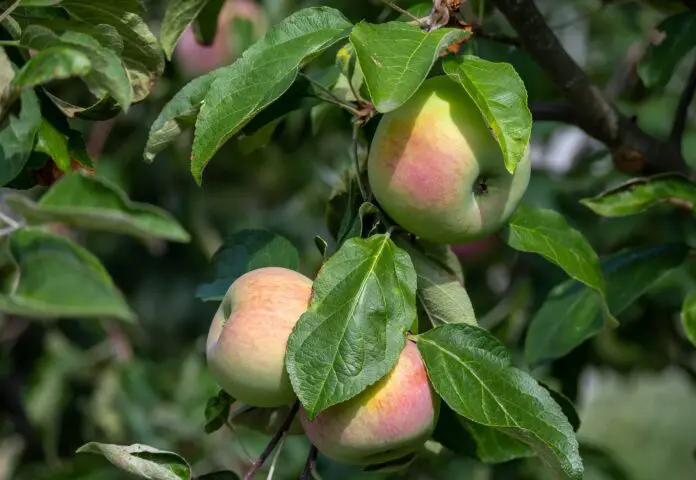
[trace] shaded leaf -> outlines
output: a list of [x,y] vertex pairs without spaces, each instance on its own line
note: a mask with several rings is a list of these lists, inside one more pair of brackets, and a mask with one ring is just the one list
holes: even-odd
[[696,348],[696,292],[693,292],[688,295],[684,302],[681,313],[682,325],[687,336],[691,342]]
[[346,37],[351,25],[339,11],[326,7],[305,8],[290,16],[268,31],[264,37],[247,50],[241,58],[227,68],[213,81],[197,120],[191,160],[191,170],[196,182],[201,183],[203,170],[216,151],[229,139],[238,132],[256,115],[276,100],[292,85],[303,62]]
[[199,285],[196,292],[196,297],[206,301],[221,301],[232,283],[238,278],[249,271],[264,267],[282,267],[294,270],[299,270],[299,253],[292,243],[284,237],[265,230],[243,230],[226,239],[211,260],[215,273],[215,280],[209,283]]
[[[521,204],[512,216],[502,234],[503,238],[509,246],[519,251],[539,254],[547,260],[563,269],[570,277],[583,283],[593,289],[602,300],[602,306],[605,301],[605,283],[596,253],[582,233],[570,227],[561,214],[555,211],[546,209],[538,209]],[[605,307],[606,319],[612,324],[616,324],[616,320]]]
[[618,187],[603,193],[595,197],[580,200],[581,203],[599,215],[607,217],[617,217],[636,214],[644,211],[660,203],[672,204],[693,210],[696,200],[696,185],[684,176],[676,174],[666,174],[649,178],[634,179]]
[[531,457],[535,455],[534,450],[527,444],[520,440],[508,435],[502,430],[472,422],[460,416],[459,420],[471,436],[476,444],[476,455],[482,462],[491,464],[504,463],[516,459]]
[[542,387],[528,374],[512,366],[509,355],[502,344],[488,332],[478,327],[464,324],[451,324],[436,328],[419,336],[417,343],[429,373],[429,377],[436,391],[455,412],[474,422],[496,428],[530,445],[546,465],[559,476],[580,479],[583,472],[578,443],[573,430],[561,409],[546,390]]
[[54,80],[67,78],[75,76],[83,76],[87,74],[91,71],[92,64],[88,56],[76,49],[63,46],[57,46],[48,48],[39,52],[26,63],[17,73],[12,83],[19,88],[25,88],[37,86]]
[[170,0],[166,8],[160,33],[160,42],[168,59],[171,59],[173,53],[176,45],[184,31],[196,18],[210,0]]
[[696,46],[696,12],[690,11],[667,17],[657,28],[660,34],[655,36],[656,42],[650,45],[642,59],[638,64],[638,73],[644,84],[648,87],[664,87],[670,80],[677,66],[684,56]]
[[220,471],[206,474],[195,478],[197,480],[239,480],[240,477],[235,473],[231,471]]
[[0,254],[0,259],[6,260],[0,268],[0,311],[12,314],[40,318],[77,317],[81,318],[106,316],[132,322],[136,317],[98,259],[82,247],[61,236],[34,228],[26,227],[15,231],[0,244],[0,249],[4,249],[5,255]]
[[0,186],[6,185],[19,175],[29,158],[34,146],[36,135],[42,120],[39,101],[33,90],[27,89],[20,93],[21,109],[18,116],[10,114],[8,123],[0,133]]
[[127,446],[90,442],[79,448],[76,453],[90,453],[104,456],[107,460],[120,469],[141,478],[152,480],[191,480],[191,469],[185,459],[177,454],[157,449],[146,445],[136,444]]
[[35,150],[42,152],[51,157],[55,163],[63,172],[67,172],[71,171],[71,156],[69,150],[68,138],[55,128],[49,121],[43,118],[37,134],[37,140]]
[[477,57],[468,55],[446,59],[443,64],[444,71],[451,78],[460,84],[474,101],[491,129],[502,150],[507,170],[513,174],[517,165],[524,157],[530,142],[532,126],[532,116],[528,106],[528,96],[524,82],[511,64],[490,62]]
[[416,318],[415,304],[416,276],[409,256],[392,242],[389,235],[376,235],[367,239],[353,238],[347,241],[323,266],[314,283],[312,300],[308,311],[302,315],[289,338],[286,356],[286,365],[292,384],[310,419],[326,408],[354,397],[388,373],[396,362],[405,344],[405,334]]
[[142,238],[159,238],[179,242],[189,242],[190,236],[167,211],[152,205],[133,202],[113,183],[103,178],[89,175],[83,171],[64,176],[43,195],[37,203],[26,197],[18,194],[7,195],[6,200],[11,208],[21,214],[31,223],[59,222],[78,227],[127,234]]
[[[581,283],[570,280],[559,285],[553,289],[531,321],[525,343],[525,355],[529,364],[535,366],[559,358],[602,330],[602,306],[597,295]],[[606,297],[609,310],[614,315],[618,315],[647,291],[650,287],[683,262],[687,251],[683,244],[665,244],[663,245],[643,247],[617,253],[603,260],[601,266],[607,284]]]
[[353,45],[373,103],[378,112],[385,113],[395,110],[407,101],[418,89],[425,79],[434,63],[449,44],[465,39],[470,34],[461,29],[442,28],[427,33],[417,26],[396,21],[375,25],[363,22],[355,26],[350,35],[350,40]]
[[208,399],[205,409],[205,417],[206,423],[204,427],[205,433],[210,434],[220,429],[226,423],[229,413],[231,404],[235,400],[225,392],[221,390],[216,396]]
[[[203,8],[196,17],[192,26],[193,32],[197,42],[202,45],[211,46],[214,42],[218,28],[218,17],[227,0],[207,0]],[[238,19],[236,17],[233,21]]]

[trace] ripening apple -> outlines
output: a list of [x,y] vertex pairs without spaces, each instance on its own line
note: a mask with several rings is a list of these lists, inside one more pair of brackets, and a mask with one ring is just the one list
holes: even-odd
[[374,195],[386,213],[407,230],[424,239],[437,243],[467,243],[479,239],[500,229],[517,207],[528,185],[531,167],[528,149],[512,175],[507,171],[500,146],[473,100],[462,87],[446,76],[438,76],[425,81],[419,90],[401,107],[384,115],[378,126],[370,149],[368,161],[368,176]]
[[296,398],[285,367],[284,359],[288,338],[295,324],[308,307],[312,289],[312,280],[290,269],[275,267],[265,267],[248,272],[233,282],[225,296],[212,322],[207,339],[206,351],[209,370],[222,389],[239,401],[254,407],[279,407],[289,404]]
[[333,406],[319,413],[314,420],[310,421],[304,410],[300,408],[300,416],[306,435],[322,454],[340,463],[365,466],[379,465],[413,455],[433,433],[439,413],[440,400],[430,385],[425,366],[416,345],[408,341],[392,371],[381,380],[350,400]]

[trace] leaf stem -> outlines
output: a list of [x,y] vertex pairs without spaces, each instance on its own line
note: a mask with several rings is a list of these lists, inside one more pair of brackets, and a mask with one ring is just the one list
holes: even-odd
[[318,452],[317,448],[313,445],[312,445],[309,452],[302,475],[301,474],[300,480],[311,480],[316,469],[316,463]]
[[0,220],[9,227],[13,229],[17,229],[20,228],[21,224],[0,210]]
[[1,15],[0,13],[0,22],[4,21],[20,4],[22,0],[16,0],[13,4],[8,7]]
[[331,98],[318,97],[330,103],[332,103],[345,109],[354,115],[360,115],[360,112],[354,107],[338,98],[333,92],[323,85],[301,71],[300,74],[301,76],[306,79],[324,93]]
[[251,466],[244,477],[244,480],[251,480],[256,472],[263,467],[265,462],[281,440],[286,436],[291,425],[299,409],[299,399],[293,405],[290,411],[279,429],[271,439],[259,457]]
[[380,0],[385,4],[390,7],[394,10],[410,18],[414,21],[418,23],[419,25],[423,26],[424,24],[423,20],[417,17],[407,10],[399,6],[393,2],[389,0]]
[[362,181],[362,175],[359,154],[359,133],[362,123],[362,122],[358,120],[354,120],[353,129],[352,140],[353,154],[355,165],[356,180],[362,197],[364,201],[369,201],[369,194]]

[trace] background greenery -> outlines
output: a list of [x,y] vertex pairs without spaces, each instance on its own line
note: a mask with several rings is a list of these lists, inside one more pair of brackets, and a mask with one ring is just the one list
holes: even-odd
[[[205,368],[203,343],[217,304],[196,299],[196,288],[214,277],[209,260],[224,238],[244,228],[265,228],[285,236],[301,251],[300,271],[313,277],[322,260],[313,237],[330,238],[325,222],[326,201],[350,159],[351,132],[347,114],[337,109],[301,109],[286,116],[266,146],[249,153],[249,143],[229,141],[207,168],[203,188],[196,186],[189,171],[190,131],[149,165],[141,159],[150,126],[166,102],[189,80],[215,66],[230,63],[270,26],[298,9],[320,3],[340,9],[352,21],[381,21],[398,15],[378,1],[236,1],[214,48],[197,47],[186,35],[150,97],[114,119],[101,122],[74,120],[73,127],[83,132],[97,172],[121,187],[134,200],[155,204],[171,212],[194,237],[191,243],[183,244],[80,231],[69,232],[100,259],[138,317],[137,325],[97,319],[38,321],[8,315],[0,316],[0,478],[35,479],[112,479],[124,475],[92,456],[75,457],[74,450],[89,440],[121,444],[142,443],[182,454],[198,473],[227,469],[242,472],[266,444],[267,437],[241,428],[204,434],[206,400],[218,391]],[[671,272],[620,315],[621,329],[601,333],[566,356],[539,370],[535,375],[576,401],[582,422],[579,432],[588,479],[654,479],[663,476],[675,480],[696,478],[696,355],[680,330],[678,313],[685,294],[695,289],[693,261]],[[647,131],[661,137],[669,134],[672,117],[695,57],[687,54],[665,89],[646,89],[636,77],[634,58],[639,57],[665,13],[635,1],[536,0],[540,8],[573,57],[597,83],[613,93],[621,109]],[[689,214],[664,207],[640,216],[604,220],[577,202],[630,178],[613,169],[609,151],[574,128],[562,124],[536,122],[533,131],[534,173],[524,202],[562,212],[572,226],[585,234],[601,257],[624,248],[685,238],[696,245],[696,230]],[[538,257],[513,251],[495,236],[473,245],[455,247],[466,273],[466,285],[482,326],[490,329],[521,358],[526,327],[552,287],[565,279],[562,271]],[[467,445],[459,445],[460,456],[432,441],[406,478],[431,479],[460,478],[493,479],[544,478],[536,460],[519,460],[491,467],[478,462]],[[478,40],[475,52],[486,59],[511,62],[524,80],[532,102],[556,99],[560,94],[521,50],[494,41]],[[299,477],[308,446],[304,437],[292,437],[283,445],[274,479]],[[390,478],[388,474],[363,474],[319,460],[323,478]],[[482,0],[472,7],[486,12],[484,26],[492,32],[511,32],[500,14]],[[696,118],[691,114],[685,138],[686,162],[696,168]],[[150,28],[157,34],[166,1],[145,0]],[[334,49],[318,62],[333,63]]]

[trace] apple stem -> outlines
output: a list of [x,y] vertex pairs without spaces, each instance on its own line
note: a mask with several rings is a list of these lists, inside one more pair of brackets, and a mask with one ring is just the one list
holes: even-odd
[[316,446],[312,445],[309,452],[302,475],[301,474],[300,480],[311,480],[316,469],[316,463],[318,451]]
[[259,457],[251,466],[244,477],[244,480],[251,480],[256,472],[262,468],[265,462],[274,450],[280,441],[282,439],[286,436],[293,421],[299,409],[299,399],[293,405],[283,423],[271,439]]
[[352,138],[353,154],[355,163],[356,175],[356,179],[363,201],[370,201],[370,195],[362,180],[362,171],[359,153],[359,132],[362,125],[362,121],[356,120],[354,121]]

